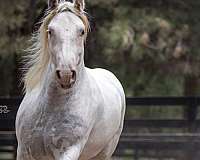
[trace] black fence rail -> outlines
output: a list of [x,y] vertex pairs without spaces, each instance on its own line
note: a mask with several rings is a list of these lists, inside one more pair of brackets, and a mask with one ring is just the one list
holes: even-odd
[[[186,112],[183,119],[176,119],[176,117],[173,119],[144,119],[147,117],[143,117],[139,119],[126,118],[124,127],[124,131],[121,137],[120,142],[114,156],[121,157],[127,157],[131,159],[138,160],[142,157],[159,159],[166,158],[177,160],[199,160],[200,155],[198,155],[200,151],[200,134],[198,134],[198,130],[200,127],[200,120],[197,119],[198,106],[200,106],[200,97],[142,97],[140,98],[127,98],[127,108],[139,106],[142,110],[145,107],[153,107],[158,106],[164,108],[172,107],[176,106],[183,107]],[[17,111],[22,99],[20,98],[0,98],[0,160],[14,160],[16,155],[16,148],[17,144],[15,136],[15,119]],[[176,132],[170,133],[169,131],[166,133],[138,133],[132,132],[132,128],[136,129],[139,128],[168,128],[175,129],[183,128],[186,130],[183,132]]]

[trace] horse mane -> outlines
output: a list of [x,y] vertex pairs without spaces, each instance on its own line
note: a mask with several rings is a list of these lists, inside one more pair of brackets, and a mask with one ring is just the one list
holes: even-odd
[[[24,86],[24,90],[25,92],[29,92],[33,90],[35,88],[41,85],[41,83],[42,79],[50,60],[50,55],[48,51],[48,32],[47,34],[48,26],[49,24],[55,15],[61,12],[68,11],[69,11],[75,14],[81,19],[85,26],[85,30],[88,34],[90,28],[88,19],[85,12],[81,12],[75,8],[74,7],[71,2],[64,2],[59,4],[56,8],[50,11],[47,11],[44,18],[42,19],[40,29],[34,33],[31,39],[32,45],[31,47],[27,49],[28,54],[25,58],[25,62],[27,62],[25,66],[26,71],[23,77]],[[86,34],[85,38],[86,40],[87,35],[87,34]]]

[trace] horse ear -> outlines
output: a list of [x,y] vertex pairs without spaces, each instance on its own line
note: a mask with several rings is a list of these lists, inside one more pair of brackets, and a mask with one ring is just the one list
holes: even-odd
[[85,0],[74,0],[74,7],[77,9],[82,12],[83,10],[84,12],[85,6]]
[[54,9],[58,4],[58,0],[48,0],[48,8],[50,9]]

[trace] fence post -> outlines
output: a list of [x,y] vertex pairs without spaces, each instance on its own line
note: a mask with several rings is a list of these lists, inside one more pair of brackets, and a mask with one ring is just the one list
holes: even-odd
[[[196,123],[197,115],[198,107],[197,98],[195,97],[191,97],[189,101],[189,103],[187,107],[187,118],[186,116],[188,123],[188,132],[191,133],[196,133],[197,131]],[[195,144],[191,144],[193,145],[188,148],[188,152],[187,159],[192,160],[196,160],[197,156],[196,158],[196,151],[197,153],[196,149]]]
[[139,152],[137,148],[135,151],[134,160],[139,160]]
[[188,117],[186,117],[188,121],[188,130],[191,134],[192,133],[196,132],[196,123],[197,115],[198,107],[197,98],[195,97],[191,97],[189,100],[189,102],[187,108],[187,114],[186,116]]

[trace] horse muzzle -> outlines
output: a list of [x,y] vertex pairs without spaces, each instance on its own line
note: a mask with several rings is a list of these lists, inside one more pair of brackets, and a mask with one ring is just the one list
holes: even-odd
[[60,85],[62,89],[67,89],[72,88],[73,84],[74,85],[76,81],[76,71],[74,70],[61,70],[57,69],[56,72],[56,74],[57,80]]

